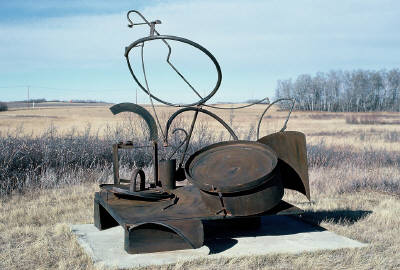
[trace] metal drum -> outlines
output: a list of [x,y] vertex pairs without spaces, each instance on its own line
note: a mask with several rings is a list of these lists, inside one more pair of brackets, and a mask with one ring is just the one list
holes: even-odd
[[283,196],[283,189],[277,155],[269,146],[257,142],[247,141],[227,141],[214,144],[206,147],[193,154],[186,163],[185,169],[185,173],[188,180],[200,189],[203,200],[207,207],[219,215],[245,216],[259,214],[271,209],[279,203]]

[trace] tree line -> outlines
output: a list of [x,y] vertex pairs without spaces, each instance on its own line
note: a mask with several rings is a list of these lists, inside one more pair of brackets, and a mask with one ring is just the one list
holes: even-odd
[[343,71],[339,70],[326,73],[319,72],[314,76],[307,74],[300,75],[295,79],[278,80],[275,95],[276,98],[290,97],[296,99],[296,109],[300,110],[323,111],[336,112],[340,111],[347,112],[390,111],[400,111],[400,70],[398,69],[376,71],[364,70]]

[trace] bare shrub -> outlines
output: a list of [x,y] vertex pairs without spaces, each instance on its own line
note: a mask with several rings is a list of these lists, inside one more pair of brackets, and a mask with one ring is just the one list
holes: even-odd
[[[23,135],[23,127],[2,134],[0,138],[0,195],[9,194],[16,190],[22,192],[30,188],[52,188],[66,185],[89,182],[106,182],[112,180],[112,161],[111,144],[128,139],[133,140],[134,145],[140,146],[131,151],[127,150],[120,151],[121,174],[129,176],[133,167],[142,167],[147,171],[146,178],[151,178],[152,152],[148,139],[145,134],[133,137],[131,132],[137,128],[133,126],[128,129],[123,125],[112,128],[107,125],[104,137],[99,137],[96,132],[92,132],[89,124],[82,134],[73,129],[62,137],[52,125],[41,136]],[[365,171],[400,166],[400,153],[395,151],[375,150],[371,148],[355,149],[346,145],[340,146],[328,146],[321,140],[318,144],[308,145],[308,162],[310,169],[335,170],[341,171],[350,165],[358,170]],[[199,121],[196,125],[192,138],[187,150],[184,161],[193,153],[207,145],[228,139],[225,132],[216,133],[208,125],[207,121]],[[398,182],[390,178],[382,179],[382,184],[365,178],[348,179],[344,190],[359,189],[365,187],[382,190],[400,190]],[[169,134],[169,147],[160,147],[160,160],[170,156],[184,138],[183,133]],[[254,127],[250,127],[247,133],[242,131],[244,139],[254,139]],[[399,140],[398,134],[394,132],[386,135],[388,140],[395,141]],[[180,147],[174,157],[180,161],[185,147]],[[174,125],[183,126],[191,124],[182,122],[178,119]]]
[[341,167],[346,164],[351,164],[363,168],[379,166],[383,167],[388,166],[398,166],[400,163],[400,153],[395,151],[391,152],[382,150],[376,150],[366,147],[360,150],[355,150],[348,146],[326,146],[322,140],[321,142],[315,145],[308,145],[308,163],[310,167]]
[[400,124],[400,120],[395,118],[395,116],[391,115],[368,114],[363,114],[359,115],[355,114],[347,114],[346,117],[346,123],[349,124],[353,124],[374,125],[395,125]]
[[308,118],[316,120],[326,120],[342,118],[343,116],[343,114],[337,113],[330,113],[332,114],[324,113],[319,113],[317,114],[310,114],[309,113]]
[[384,140],[387,142],[399,142],[400,140],[400,135],[398,131],[390,131],[383,134],[383,136]]
[[[92,132],[89,124],[83,133],[78,133],[75,129],[71,129],[66,135],[59,135],[55,126],[50,126],[44,133],[37,137],[30,135],[19,135],[24,134],[22,126],[13,132],[9,131],[0,137],[0,195],[9,194],[16,190],[22,192],[27,188],[48,188],[71,184],[94,181],[99,182],[106,181],[111,174],[112,158],[111,145],[127,138],[133,141],[133,144],[139,146],[134,151],[120,150],[120,165],[127,168],[152,166],[152,152],[148,139],[145,135],[133,136],[131,132],[137,128],[132,126],[127,129],[125,125],[117,126],[113,128],[107,126],[104,137],[97,136],[99,132]],[[209,129],[206,122],[200,122],[187,151],[186,159],[197,150],[219,140]],[[169,142],[169,147],[160,151],[160,158],[165,159],[170,152],[178,146],[181,140],[175,136]],[[183,147],[178,150],[176,155],[180,157],[183,152]]]
[[353,114],[348,114],[350,115],[346,115],[346,123],[349,124],[359,124],[359,120],[357,116]]

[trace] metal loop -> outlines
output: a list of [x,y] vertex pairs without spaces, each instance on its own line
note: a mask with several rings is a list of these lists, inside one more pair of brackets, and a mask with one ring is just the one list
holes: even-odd
[[[150,22],[138,11],[136,10],[131,10],[127,12],[127,17],[128,23],[129,21],[128,27],[131,28],[135,25],[146,25],[146,24],[150,27],[150,31],[155,24],[161,24],[161,21],[159,20],[157,20]],[[143,23],[135,23],[131,20],[130,15],[131,13],[135,13],[139,15],[142,19],[145,22]],[[156,32],[155,29],[154,31]]]
[[[192,41],[181,37],[166,35],[155,35],[153,36],[145,37],[137,40],[125,48],[125,55],[129,70],[131,74],[135,81],[144,92],[149,95],[156,100],[166,105],[177,107],[186,107],[199,105],[203,104],[213,96],[217,91],[221,83],[222,79],[222,74],[221,69],[218,62],[214,56],[205,48],[198,44]],[[176,104],[168,102],[156,97],[152,94],[140,83],[133,70],[129,58],[129,53],[133,48],[142,43],[154,40],[162,40],[169,48],[169,52],[167,58],[167,62],[174,70],[185,82],[200,98],[200,101],[189,104]],[[171,40],[180,42],[185,43],[194,47],[198,49],[208,56],[215,65],[218,76],[216,84],[214,88],[209,95],[203,98],[199,94],[173,65],[170,61],[171,49],[166,40]]]
[[132,192],[136,192],[136,181],[138,174],[140,177],[140,186],[139,191],[143,191],[145,188],[145,174],[143,170],[141,169],[135,169],[132,174],[130,185],[130,186],[129,190]]

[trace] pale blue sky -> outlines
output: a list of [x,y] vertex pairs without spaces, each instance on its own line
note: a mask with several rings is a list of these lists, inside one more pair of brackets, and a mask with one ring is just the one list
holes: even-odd
[[[295,78],[299,74],[342,69],[388,69],[400,67],[400,1],[379,0],[357,0],[315,1],[308,0],[240,1],[83,1],[6,1],[0,0],[0,99],[5,101],[26,99],[26,85],[31,85],[31,97],[51,99],[93,99],[113,102],[134,101],[137,87],[130,75],[123,55],[125,46],[147,34],[147,29],[140,27],[133,29],[127,28],[126,12],[130,9],[139,9],[149,20],[160,19],[163,23],[157,28],[161,33],[185,37],[199,43],[211,51],[220,63],[224,75],[219,92],[209,101],[241,101],[253,98],[273,97],[277,79]],[[147,51],[150,85],[158,93],[171,101],[177,100],[183,102],[192,101],[187,88],[178,80],[166,79],[168,72],[156,66],[158,53]],[[208,63],[189,54],[181,55],[176,51],[176,64],[205,94],[214,81],[214,75],[204,70]],[[139,90],[139,102],[148,102],[146,96]]]

